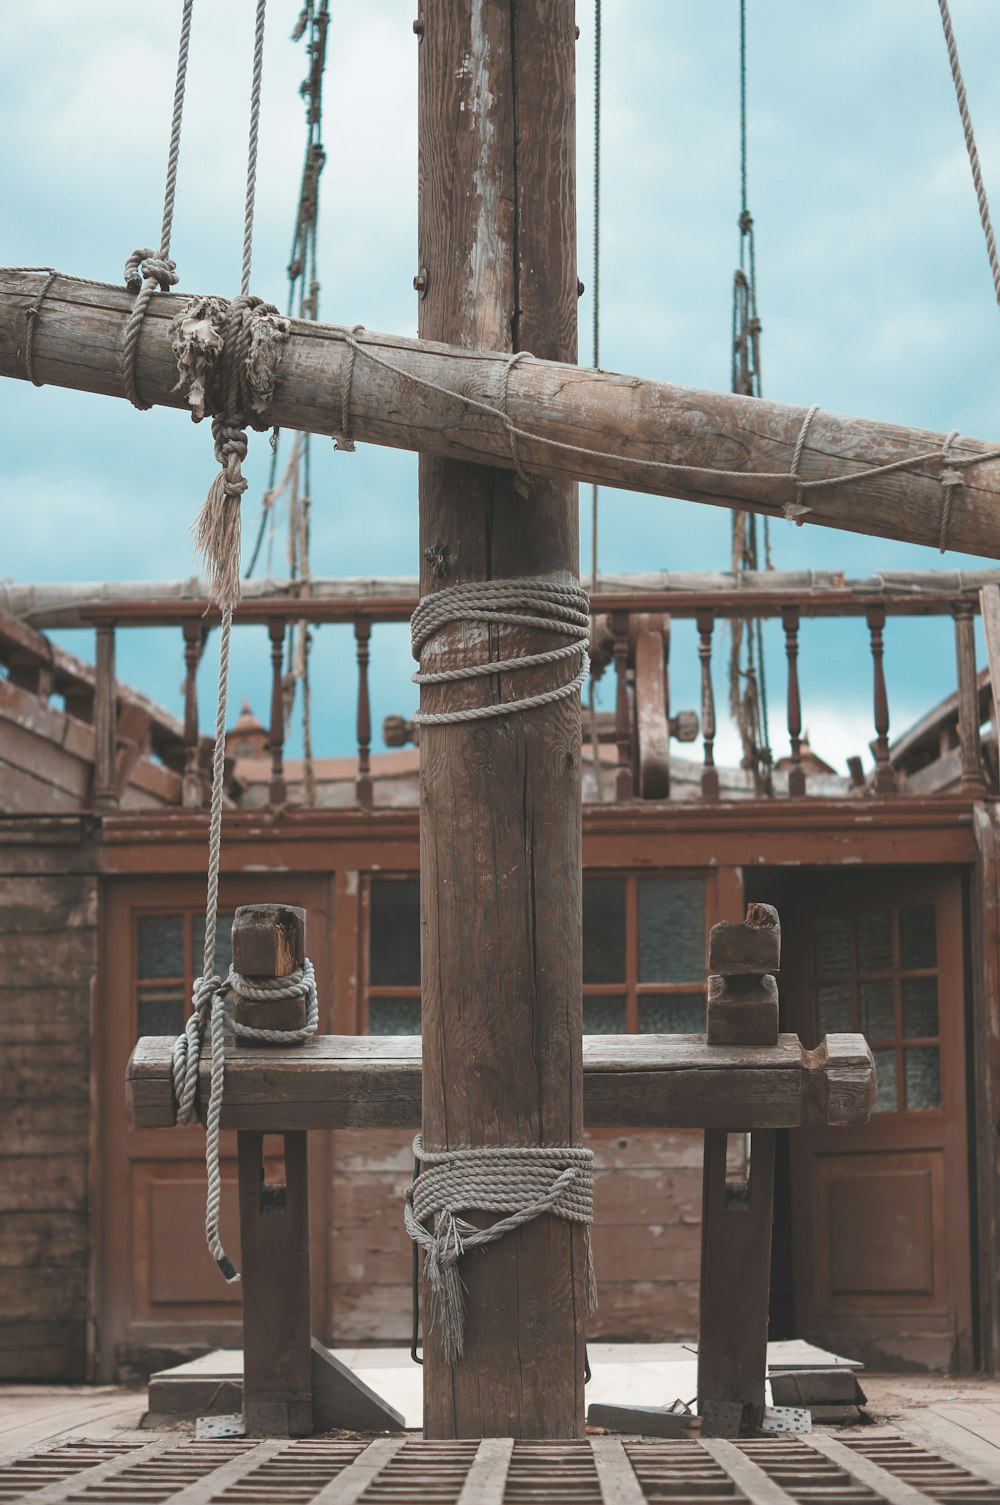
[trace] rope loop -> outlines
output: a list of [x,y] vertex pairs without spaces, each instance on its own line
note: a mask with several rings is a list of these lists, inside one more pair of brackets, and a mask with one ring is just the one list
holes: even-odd
[[125,263],[124,279],[127,290],[138,294],[144,281],[149,279],[159,286],[160,291],[167,292],[179,282],[175,261],[171,258],[158,253],[151,248],[146,247],[135,250]]
[[417,671],[411,681],[419,685],[461,681],[544,666],[568,659],[577,661],[577,672],[560,686],[514,700],[435,713],[418,711],[413,716],[415,724],[438,725],[475,721],[505,715],[549,704],[575,694],[584,684],[589,673],[590,616],[588,595],[578,586],[563,586],[535,576],[503,580],[459,583],[422,598],[411,620],[411,644],[413,657],[419,662],[425,645],[442,629],[456,622],[474,622],[502,626],[521,626],[548,631],[570,638],[570,642],[548,650],[505,659],[465,664],[437,671]]
[[[432,1291],[431,1325],[440,1320],[445,1358],[453,1365],[464,1351],[465,1321],[464,1291],[457,1262],[468,1251],[485,1248],[546,1212],[587,1228],[586,1300],[588,1313],[598,1304],[588,1228],[593,1219],[593,1151],[578,1147],[516,1146],[498,1148],[476,1147],[451,1150],[426,1148],[419,1133],[413,1141],[413,1153],[424,1169],[404,1194],[404,1223],[409,1237],[423,1250],[425,1275]],[[508,1214],[483,1229],[460,1215],[475,1210]]]

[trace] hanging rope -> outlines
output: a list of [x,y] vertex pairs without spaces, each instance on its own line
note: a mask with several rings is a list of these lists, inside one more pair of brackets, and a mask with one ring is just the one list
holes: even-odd
[[1000,263],[987,194],[981,168],[978,149],[952,24],[948,0],[938,0],[958,106],[963,128],[996,297],[1000,306]]
[[[593,368],[600,369],[600,235],[601,175],[601,100],[602,22],[601,0],[594,1],[594,113],[593,136],[593,248],[592,299],[592,324]],[[595,677],[592,673],[588,686],[587,714],[597,798],[598,802],[603,802],[603,783],[595,692]],[[596,594],[598,586],[599,502],[599,485],[592,483],[592,552],[591,595]]]
[[[739,265],[734,275],[732,317],[731,382],[733,393],[756,397],[762,395],[760,351],[761,324],[757,307],[754,226],[748,203],[747,54],[746,0],[740,2],[740,168]],[[739,729],[743,748],[743,766],[752,772],[759,792],[770,793],[772,756],[769,741],[762,621],[734,617],[731,622],[730,679],[730,710]],[[731,568],[737,579],[742,571],[757,571],[760,565],[758,520],[755,513],[733,509]],[[773,568],[768,518],[763,523],[766,568]]]
[[184,0],[182,16],[172,114],[159,253],[148,247],[135,250],[126,262],[124,276],[127,288],[136,294],[136,301],[123,333],[121,356],[121,375],[126,396],[137,409],[148,410],[152,405],[143,401],[136,385],[135,362],[139,336],[148,303],[156,289],[166,292],[179,281],[175,263],[169,256],[175,202],[182,122],[193,8],[193,0]]

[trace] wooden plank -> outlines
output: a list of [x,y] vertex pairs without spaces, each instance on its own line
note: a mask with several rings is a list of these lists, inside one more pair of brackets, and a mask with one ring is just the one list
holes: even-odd
[[291,1444],[291,1439],[262,1441],[244,1450],[203,1475],[171,1493],[168,1505],[211,1505],[227,1490],[245,1481],[247,1476],[286,1450]]
[[854,1481],[870,1489],[890,1505],[933,1505],[933,1497],[910,1485],[830,1435],[813,1432],[802,1436],[801,1441],[827,1458],[846,1473]]
[[[60,1505],[79,1494],[84,1487],[98,1492],[104,1486],[119,1479],[124,1472],[139,1464],[158,1458],[164,1453],[178,1448],[178,1438],[174,1435],[156,1439],[141,1447],[129,1449],[88,1470],[76,1472],[65,1478],[56,1478],[36,1489],[31,1490],[29,1497],[33,1505]],[[0,1465],[10,1460],[0,1458]]]
[[627,1453],[619,1438],[591,1436],[589,1440],[600,1485],[602,1505],[642,1505],[646,1497],[633,1469]]
[[750,1505],[795,1505],[796,1498],[768,1476],[760,1466],[737,1446],[728,1440],[702,1438],[700,1445],[724,1471]]
[[[804,1051],[796,1036],[782,1035],[776,1047],[707,1046],[702,1036],[588,1036],[584,1043],[584,1111],[589,1127],[715,1127],[736,1129],[795,1127],[809,1117],[832,1123],[866,1123],[874,1088],[873,1064],[862,1036],[832,1036],[814,1052]],[[293,1051],[255,1047],[228,1050],[222,1124],[228,1128],[417,1128],[421,1118],[421,1043],[419,1037],[317,1036]],[[128,1066],[126,1089],[134,1124],[139,1127],[170,1127],[174,1121],[170,1037],[145,1037],[137,1043]],[[208,1101],[209,1062],[202,1062],[201,1101]]]
[[484,1438],[480,1443],[458,1498],[457,1505],[502,1505],[514,1444],[512,1438]]
[[[757,398],[702,391],[543,359],[521,363],[507,382],[507,355],[482,352],[366,332],[362,343],[405,374],[397,374],[362,357],[354,360],[340,330],[317,322],[293,320],[267,422],[329,436],[339,429],[350,364],[355,365],[350,386],[351,428],[356,439],[514,469],[509,437],[502,423],[457,399],[416,386],[411,377],[500,406],[507,385],[506,411],[514,423],[539,437],[519,444],[529,471],[779,515],[798,496],[794,482],[769,479],[789,472],[808,409]],[[939,459],[865,480],[871,467],[941,452],[946,435],[818,411],[810,425],[799,471],[804,480],[860,476],[858,480],[808,493],[803,521],[935,546],[939,539],[943,492]],[[34,362],[41,382],[122,398],[120,354],[122,331],[135,301],[125,290],[58,275],[48,289],[34,335]],[[1000,555],[999,466],[989,462],[967,469],[950,520],[950,547],[991,557]],[[177,298],[153,298],[147,308],[137,362],[138,383],[154,404],[187,409],[186,395],[176,390],[176,364],[169,339]],[[27,380],[24,358],[28,315],[48,274],[0,271],[0,375]],[[961,438],[952,449],[956,459],[993,452],[993,442]],[[644,460],[685,466],[682,471],[650,471]],[[436,283],[455,277],[456,259],[436,275]],[[727,471],[714,480],[697,470]],[[567,209],[556,202],[544,220]],[[497,247],[484,237],[483,256]],[[580,457],[574,447],[597,452]],[[422,51],[434,33],[428,26]]]
[[934,1452],[960,1467],[972,1470],[995,1486],[1000,1486],[1000,1427],[992,1416],[985,1416],[985,1429],[974,1420],[970,1423],[964,1412],[964,1407],[949,1402],[944,1412],[935,1411],[932,1402],[918,1408],[902,1410],[893,1420],[901,1433],[911,1441]]
[[355,1505],[368,1486],[374,1481],[406,1442],[406,1436],[394,1436],[379,1439],[369,1444],[357,1458],[332,1479],[313,1497],[311,1505]]

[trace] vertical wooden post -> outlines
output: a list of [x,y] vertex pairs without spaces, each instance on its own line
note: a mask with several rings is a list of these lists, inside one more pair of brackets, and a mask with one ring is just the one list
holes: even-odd
[[889,716],[883,657],[883,633],[886,617],[885,607],[873,606],[866,610],[866,619],[869,628],[874,677],[874,721],[876,736],[874,747],[876,763],[875,780],[875,792],[879,794],[894,793],[896,788],[896,776],[889,760],[888,742]]
[[965,793],[980,795],[985,789],[980,747],[980,724],[979,691],[977,682],[974,615],[972,601],[957,604],[954,611],[958,692],[958,724],[961,752],[962,772],[960,788]]
[[701,726],[704,750],[704,760],[701,778],[701,790],[705,799],[718,799],[720,790],[719,777],[714,761],[714,742],[716,730],[714,693],[711,670],[714,611],[710,608],[698,610],[696,619],[699,636],[699,656],[701,664]]
[[185,671],[184,696],[184,750],[185,762],[182,786],[182,807],[190,809],[200,809],[204,803],[204,787],[199,768],[199,731],[196,677],[204,642],[204,628],[202,622],[185,620],[183,627]]
[[365,808],[371,807],[373,800],[373,790],[370,765],[371,721],[369,685],[369,672],[371,621],[365,618],[358,618],[354,624],[358,672],[357,727],[358,762],[356,781],[356,796],[358,804]]
[[[423,1026],[423,1130],[427,1146],[574,1145],[582,1138],[580,707],[576,695],[522,714],[421,729],[421,878]],[[419,33],[421,337],[575,362],[577,305],[573,1],[421,0]],[[572,1438],[583,1430],[585,1243],[583,1228],[545,1214],[462,1263],[467,1316],[464,1356],[450,1369],[433,1328],[426,1334],[424,1435]],[[523,497],[508,472],[425,456],[420,461],[421,592],[458,583],[538,575],[568,586],[578,582],[577,485],[536,479]],[[423,654],[423,668],[433,671],[463,661],[500,660],[555,647],[555,635],[532,628],[460,624],[438,633]],[[561,682],[557,664],[488,679],[422,687],[421,705],[434,712],[525,695]]]
[[798,638],[800,613],[798,607],[786,607],[781,611],[785,634],[788,671],[787,706],[787,720],[791,754],[791,767],[789,771],[788,791],[789,797],[800,797],[806,794],[806,779],[801,756],[801,709],[797,661],[798,657]]
[[272,689],[268,746],[271,758],[271,776],[269,786],[269,801],[271,805],[282,805],[286,802],[287,794],[283,768],[284,716],[283,649],[285,633],[285,624],[283,620],[273,620],[267,624],[271,643]]
[[615,728],[617,751],[617,761],[615,781],[615,797],[617,801],[628,801],[634,796],[634,781],[632,759],[632,729],[629,715],[628,680],[629,619],[628,612],[615,611],[610,614],[609,623],[613,635],[616,678]]
[[101,622],[96,628],[96,660],[94,718],[95,734],[94,807],[100,810],[109,810],[118,807],[116,768],[117,734],[114,624]]
[[991,687],[994,731],[998,738],[998,749],[1000,749],[1000,587],[990,585],[980,589],[980,601]]
[[266,1185],[264,1178],[264,1134],[257,1131],[237,1132],[243,1307],[244,1375],[244,1425],[247,1436],[304,1436],[313,1432],[307,1132],[299,1131],[284,1133],[284,1181]]

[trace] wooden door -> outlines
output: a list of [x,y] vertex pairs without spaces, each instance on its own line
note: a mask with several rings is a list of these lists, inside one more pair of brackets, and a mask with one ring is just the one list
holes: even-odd
[[[101,1234],[97,1302],[97,1370],[101,1380],[141,1380],[148,1371],[206,1346],[241,1347],[241,1286],[225,1284],[206,1248],[204,1234],[205,1177],[203,1129],[196,1127],[137,1131],[129,1121],[124,1098],[125,1067],[136,1039],[143,1034],[176,1035],[189,1011],[193,976],[200,972],[204,932],[204,880],[110,881],[103,891],[100,981],[94,1005],[99,1065],[99,1197]],[[222,879],[216,965],[221,976],[229,967],[229,931],[235,907],[262,899],[301,905],[308,911],[308,948],[319,982],[321,1031],[330,1008],[331,974],[326,880],[269,877],[264,891],[259,879]],[[317,1333],[325,1329],[325,1136],[310,1135],[313,1309]],[[236,1191],[236,1135],[222,1135],[222,1237],[228,1253],[238,1262],[239,1239]]]
[[955,872],[917,875],[896,871],[795,878],[783,908],[782,1028],[797,1030],[810,1047],[828,1033],[859,1029],[870,1041],[879,1075],[876,1110],[868,1126],[835,1130],[812,1124],[791,1134],[791,1192],[797,1334],[874,1366],[967,1370],[972,1366],[970,1223],[965,1076],[965,976],[961,879]]

